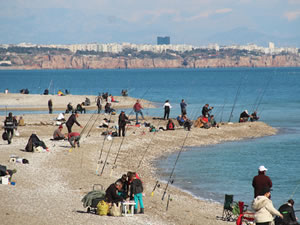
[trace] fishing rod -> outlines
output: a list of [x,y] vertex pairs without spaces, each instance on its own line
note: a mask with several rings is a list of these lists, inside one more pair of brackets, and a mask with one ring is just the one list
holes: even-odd
[[109,148],[108,152],[106,156],[106,158],[104,162],[104,164],[100,173],[100,175],[101,177],[104,171],[105,166],[106,166],[109,155],[111,150],[112,146],[113,143],[115,138],[114,137]]
[[[102,155],[103,151],[105,142],[106,140],[106,138],[104,138],[102,145],[101,151],[99,151],[100,153],[98,158],[96,171],[96,175],[98,175],[98,172],[100,165],[101,160],[100,162]],[[106,130],[106,133],[108,133],[109,128],[109,124]],[[109,121],[110,122],[112,115],[113,114],[110,114]]]
[[300,185],[300,181],[297,186],[295,188],[291,196],[290,197],[291,200],[293,197]]
[[[172,170],[170,175],[166,186],[164,192],[162,196],[162,200],[164,200],[165,195],[167,192],[168,187],[170,183],[173,183],[173,181],[171,181],[176,167],[177,163],[184,148],[184,146],[188,137],[190,133],[191,132],[187,132],[187,133],[183,141],[183,143],[179,152],[176,159]],[[196,110],[196,114],[197,116],[197,112]]]
[[224,108],[226,103],[226,99],[224,99],[224,103],[222,107],[221,114],[220,122],[223,122],[223,116]]
[[[86,138],[90,136],[89,135],[91,131],[94,126],[100,115],[101,114],[97,114],[97,116],[93,123],[86,136]],[[97,109],[96,109],[93,114],[94,116],[96,113]]]
[[[113,171],[116,166],[117,160],[119,156],[121,149],[121,148],[123,145],[125,138],[125,136],[123,136],[118,150],[113,164],[112,169],[110,174],[112,174]],[[148,92],[151,88],[148,88],[141,98],[142,100],[144,97]],[[128,119],[129,117],[134,110],[132,109],[129,115],[128,114]],[[128,127],[128,125],[125,130],[125,132],[127,131]],[[149,104],[151,103],[149,100]]]
[[[147,147],[144,152],[140,161],[139,162],[137,169],[139,169],[145,156],[149,149],[153,139],[154,139],[155,135],[157,132],[154,132],[154,133],[151,138]],[[159,127],[160,123],[162,120],[159,120],[157,127]]]
[[228,122],[230,122],[233,115],[233,113],[237,100],[240,93],[242,84],[243,78],[241,78],[240,84],[239,84],[236,95],[235,96],[234,103],[230,114]]
[[[111,173],[111,175],[114,168],[117,161],[117,160],[120,150],[125,138],[125,136],[123,136],[121,142],[121,143],[118,150],[116,157],[114,161]],[[98,172],[100,164],[99,165],[101,157],[104,145],[106,139],[104,139],[101,151],[97,164],[96,174],[98,174]],[[145,98],[144,97],[146,94],[150,89],[151,88],[148,88],[141,98]],[[128,114],[128,118],[133,112],[133,109],[132,109],[129,115]],[[127,131],[128,127],[125,129],[125,133]]]
[[269,85],[270,85],[272,78],[271,74],[270,77],[262,94],[260,98],[255,111],[257,112],[260,105],[267,90]]

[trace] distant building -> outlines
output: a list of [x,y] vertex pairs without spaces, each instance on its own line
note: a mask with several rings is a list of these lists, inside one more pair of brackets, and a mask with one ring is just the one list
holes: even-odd
[[157,45],[169,45],[170,43],[170,37],[168,36],[164,36],[166,37],[157,37]]

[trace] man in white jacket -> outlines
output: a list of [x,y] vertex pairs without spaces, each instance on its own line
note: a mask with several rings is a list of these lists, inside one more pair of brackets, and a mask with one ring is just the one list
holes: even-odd
[[283,216],[279,211],[275,209],[272,202],[269,198],[271,194],[270,191],[272,190],[268,187],[264,187],[266,188],[263,188],[261,195],[257,196],[253,201],[252,203],[252,207],[255,211],[255,217],[256,225],[270,225],[274,224],[273,221],[273,216],[277,215],[278,216],[282,218],[283,218]]

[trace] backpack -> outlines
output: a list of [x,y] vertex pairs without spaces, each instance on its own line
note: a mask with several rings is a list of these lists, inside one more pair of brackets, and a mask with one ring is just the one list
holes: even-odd
[[8,141],[8,134],[5,130],[4,133],[2,135],[2,139],[6,141],[7,139]]
[[106,216],[108,214],[109,210],[109,205],[103,200],[101,201],[97,204],[97,215],[104,216]]

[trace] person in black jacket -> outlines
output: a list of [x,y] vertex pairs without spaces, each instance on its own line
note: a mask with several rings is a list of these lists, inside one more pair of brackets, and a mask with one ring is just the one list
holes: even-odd
[[74,123],[75,123],[82,128],[82,127],[78,122],[76,118],[78,118],[78,114],[76,111],[76,113],[71,115],[66,123],[67,129],[68,129],[68,133],[71,133],[72,131],[72,127]]
[[297,223],[297,217],[296,219],[294,208],[293,209],[294,203],[294,201],[295,200],[291,199],[286,203],[281,206],[280,207],[278,211],[283,215],[283,219],[279,218],[281,217],[276,217],[275,221],[275,225],[299,225],[298,221]]
[[53,110],[53,106],[52,99],[50,99],[49,98],[48,103],[49,114],[52,114]]
[[111,203],[116,203],[124,201],[124,198],[122,196],[118,195],[118,193],[122,188],[122,182],[120,181],[118,181],[112,184],[107,188],[105,198],[106,202]]
[[133,196],[135,203],[134,214],[137,214],[138,207],[138,203],[140,203],[140,213],[142,214],[144,213],[143,196],[142,194],[143,190],[143,185],[141,180],[136,178],[136,173],[133,173],[132,175],[132,179],[133,179],[130,185],[130,193],[132,198]]
[[210,118],[210,113],[209,115],[210,111],[214,108],[213,107],[209,107],[209,104],[205,104],[202,109],[202,113],[203,117],[207,117]]
[[5,120],[4,123],[5,132],[7,133],[7,138],[8,144],[11,144],[12,139],[14,134],[14,130],[17,126],[17,121],[13,116],[11,112],[10,112],[8,116]]
[[121,136],[121,132],[122,130],[122,135],[124,138],[125,134],[125,127],[128,120],[128,118],[125,113],[124,111],[120,111],[122,112],[120,113],[118,122],[119,128],[119,136]]

